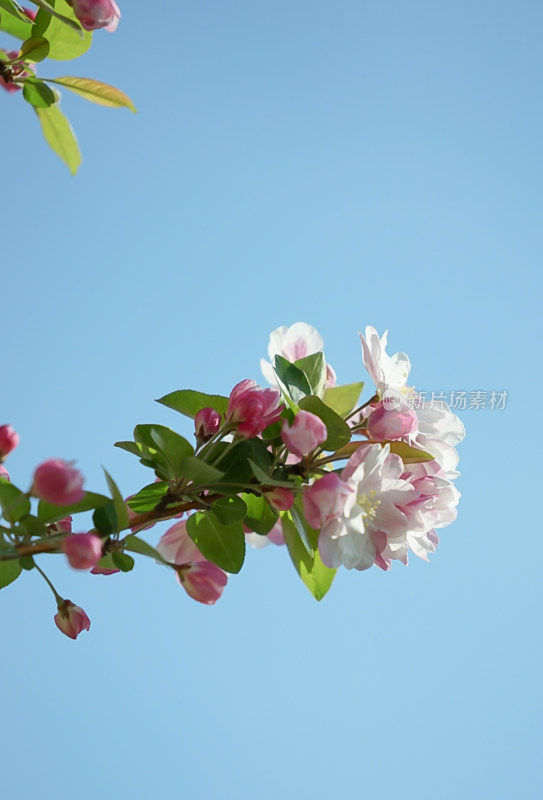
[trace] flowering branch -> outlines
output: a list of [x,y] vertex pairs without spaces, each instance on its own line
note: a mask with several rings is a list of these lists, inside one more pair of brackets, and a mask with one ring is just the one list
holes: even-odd
[[60,109],[60,92],[54,87],[61,86],[91,102],[114,108],[127,108],[135,112],[135,106],[127,95],[114,87],[93,79],[70,76],[51,78],[38,77],[36,65],[48,57],[55,60],[72,60],[82,55],[91,47],[93,31],[102,28],[111,33],[115,31],[122,15],[114,0],[31,0],[38,10],[23,7],[13,0],[2,0],[0,7],[0,30],[21,41],[18,49],[0,50],[0,87],[9,94],[20,92],[24,100],[32,107],[38,118],[46,141],[74,174],[82,161],[76,137],[68,121]]
[[[116,442],[116,446],[138,457],[155,479],[125,499],[107,471],[108,496],[84,491],[84,478],[71,462],[52,458],[37,466],[28,492],[14,486],[2,462],[19,443],[19,436],[10,425],[0,426],[0,505],[4,521],[0,527],[0,589],[17,579],[23,570],[37,569],[51,586],[57,600],[56,626],[72,639],[91,625],[85,611],[59,595],[34,559],[44,553],[62,554],[72,568],[104,575],[133,570],[136,555],[151,558],[171,568],[188,595],[200,602],[213,605],[223,593],[229,574],[237,574],[244,564],[246,543],[260,547],[265,544],[285,545],[302,580],[318,601],[327,593],[339,566],[362,571],[375,566],[387,571],[395,559],[407,563],[409,550],[425,560],[438,544],[436,530],[454,521],[459,494],[453,484],[458,459],[454,447],[464,436],[463,426],[446,405],[416,410],[416,391],[406,385],[410,364],[406,355],[386,353],[386,334],[380,338],[372,327],[361,338],[364,363],[376,387],[368,401],[358,404],[363,384],[336,385],[336,374],[324,358],[322,338],[305,322],[272,332],[268,351],[272,362],[260,363],[273,388],[263,388],[248,378],[235,385],[228,397],[189,390],[172,391],[158,402],[193,420],[195,445],[170,428],[160,425],[136,425],[133,440]],[[137,535],[163,520],[175,521],[155,545]],[[81,533],[72,532],[73,515],[93,511],[93,528]]]

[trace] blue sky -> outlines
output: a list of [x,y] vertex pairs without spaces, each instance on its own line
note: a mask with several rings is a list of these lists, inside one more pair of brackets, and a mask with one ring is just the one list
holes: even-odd
[[0,95],[4,135],[3,199],[1,423],[12,423],[22,437],[8,464],[14,482],[26,487],[37,464],[48,457],[76,458],[88,488],[104,492],[103,464],[127,496],[149,480],[145,469],[112,442],[129,438],[135,423],[160,422],[191,436],[189,423],[152,400],[180,387],[227,393],[241,378],[257,378],[271,329],[303,319],[317,327],[341,382],[362,379],[358,330],[371,323],[412,359],[412,383],[423,390],[508,391],[507,410],[462,412],[468,436],[460,448],[462,498],[457,523],[445,529],[431,563],[396,564],[389,574],[340,572],[328,596],[318,605],[299,582],[283,548],[250,552],[241,575],[232,577],[222,600],[212,609],[190,601],[168,571],[145,561],[132,574],[103,578],[74,573],[58,557],[41,559],[62,594],[86,608],[92,627],[74,643],[57,633],[53,597],[35,572],[1,592],[4,794],[19,798],[163,797],[177,791],[193,798],[417,798],[540,798],[541,658],[537,418],[542,388],[540,358],[542,117],[540,100],[542,4],[535,2],[245,2],[153,3],[132,0],[114,36],[98,31],[91,52],[74,63],[42,62],[40,75],[85,75],[113,83],[133,97],[139,115],[96,107],[66,92],[61,102],[81,141],[84,163],[74,179],[43,143],[31,109],[19,97]]

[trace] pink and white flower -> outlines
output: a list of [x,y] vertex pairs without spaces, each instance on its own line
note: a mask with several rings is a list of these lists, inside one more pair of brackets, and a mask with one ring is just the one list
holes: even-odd
[[6,458],[8,454],[16,448],[20,439],[18,435],[11,425],[2,425],[0,428],[0,462]]
[[284,405],[281,401],[280,393],[273,389],[264,389],[257,385],[255,381],[247,379],[238,383],[230,393],[227,410],[226,421],[236,426],[236,434],[248,438],[256,436],[273,423],[278,421],[284,409]]
[[314,414],[304,410],[300,410],[296,415],[291,426],[286,419],[282,423],[281,437],[289,452],[301,458],[326,440],[328,434],[326,426],[322,420]]
[[412,400],[413,410],[417,419],[417,425],[408,433],[403,434],[401,438],[408,443],[433,455],[436,461],[443,470],[445,478],[452,479],[458,476],[456,469],[458,456],[454,448],[464,438],[465,432],[463,424],[444,402],[425,407],[418,399],[414,388],[406,386],[410,370],[410,362],[408,356],[401,352],[390,356],[386,351],[388,331],[380,338],[373,326],[368,326],[365,331],[365,338],[360,334],[364,364],[374,382],[381,400],[397,398],[400,405]]
[[354,493],[354,500],[346,503],[341,514],[333,517],[322,526],[319,538],[319,552],[325,564],[330,567],[344,566],[348,569],[366,570],[373,565],[380,552],[382,544],[381,532],[385,531],[395,537],[406,536],[408,528],[407,517],[399,507],[409,501],[415,493],[409,482],[401,478],[404,467],[400,458],[390,453],[390,445],[367,444],[358,448],[349,460],[341,475],[342,482],[350,486]]
[[177,580],[191,597],[199,602],[209,605],[214,604],[221,596],[228,579],[226,573],[216,565],[206,560],[200,552],[188,534],[186,528],[186,521],[180,521],[169,528],[167,532],[160,539],[156,549],[165,561],[178,565]]
[[[289,327],[281,326],[271,332],[268,347],[268,353],[271,363],[263,359],[259,360],[262,373],[270,385],[278,386],[272,364],[276,355],[280,355],[289,361],[293,362],[324,350],[324,342],[321,336],[314,327],[304,322],[297,322]],[[326,386],[330,387],[336,384],[337,377],[331,365],[327,364],[327,375]]]

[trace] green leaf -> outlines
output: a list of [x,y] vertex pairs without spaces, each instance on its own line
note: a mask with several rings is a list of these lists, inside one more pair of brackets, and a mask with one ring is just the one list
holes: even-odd
[[328,388],[325,391],[323,398],[324,403],[331,408],[340,416],[344,418],[355,408],[357,404],[364,385],[363,381],[350,384]]
[[18,560],[11,560],[7,561],[0,561],[0,589],[4,588],[18,578],[22,571],[22,567]]
[[125,501],[115,482],[108,472],[103,467],[108,487],[111,493],[114,506],[119,530],[122,530],[129,527],[129,517]]
[[310,396],[300,400],[300,408],[314,414],[322,420],[326,426],[327,430],[327,438],[321,446],[324,450],[334,451],[342,447],[350,441],[352,434],[351,430],[345,421],[320,399],[315,396]]
[[208,485],[213,484],[221,480],[224,476],[224,472],[205,462],[195,456],[188,456],[181,459],[179,463],[179,477],[185,478],[199,485]]
[[27,61],[35,62],[39,62],[43,60],[48,56],[50,47],[48,40],[41,36],[32,36],[22,43],[18,57]]
[[[82,29],[79,23],[75,21],[73,13],[71,18],[67,15],[55,10],[56,2],[50,3],[45,0],[32,0],[33,3],[46,11],[55,18],[61,20],[66,25],[83,35]],[[61,0],[55,0],[59,3],[59,7],[61,4]],[[63,7],[65,7],[67,3],[62,3]]]
[[156,401],[193,419],[202,408],[210,407],[225,417],[227,412],[228,398],[220,395],[212,395],[191,390],[178,390],[164,396]]
[[114,504],[111,500],[108,504],[96,509],[93,515],[93,524],[103,535],[110,535],[116,533],[120,530]]
[[111,502],[110,498],[103,495],[89,492],[85,492],[84,498],[77,503],[66,506],[57,506],[41,500],[38,506],[38,518],[45,523],[51,523],[70,515],[80,513],[102,507]]
[[25,40],[31,35],[32,29],[32,21],[21,12],[15,3],[10,0],[0,0],[0,8],[6,13],[0,13],[0,29],[13,36],[21,40]]
[[390,452],[399,456],[405,464],[420,463],[434,460],[435,456],[422,450],[410,446],[402,441],[394,441],[389,442],[390,448]]
[[114,446],[124,450],[137,456],[141,458],[142,456],[144,457],[148,452],[149,448],[147,448],[140,443],[131,441],[122,441],[114,443]]
[[243,520],[247,513],[247,506],[240,496],[233,496],[231,497],[223,497],[215,501],[211,508],[213,513],[219,522],[224,525],[231,525]]
[[31,506],[29,498],[18,488],[4,478],[0,478],[0,504],[4,516],[10,523],[14,523],[20,520],[31,512]]
[[269,533],[277,521],[278,515],[263,496],[245,493],[240,496],[246,505],[247,509],[247,515],[244,521],[245,525],[257,534],[265,535]]
[[238,573],[243,565],[245,554],[245,537],[242,522],[231,525],[222,525],[212,512],[198,512],[189,516],[187,523],[187,531],[202,555],[207,559],[229,573]]
[[291,489],[293,484],[289,481],[277,480],[270,476],[249,458],[248,463],[252,470],[253,474],[259,483],[260,484],[266,486],[277,486]]
[[46,108],[54,104],[58,99],[58,95],[48,86],[43,81],[32,79],[28,79],[24,82],[23,89],[23,96],[26,101],[36,108]]
[[62,20],[43,9],[39,9],[32,31],[33,35],[45,35],[50,44],[49,57],[56,60],[65,60],[77,58],[88,50],[92,42],[92,32],[82,29],[71,7],[63,0],[55,0],[55,11],[62,14],[63,18],[73,21],[74,27],[69,26]]
[[125,545],[125,550],[146,556],[162,562],[164,562],[164,560],[157,550],[145,541],[136,536],[131,534],[124,539]]
[[318,535],[309,525],[306,520],[302,510],[298,506],[298,499],[296,499],[289,512],[296,528],[301,541],[308,554],[312,556],[317,545]]
[[130,98],[120,90],[108,84],[91,79],[72,76],[64,76],[49,80],[53,83],[61,85],[78,95],[91,102],[104,106],[114,108],[128,108],[136,114],[137,110]]
[[311,387],[307,378],[303,371],[280,355],[276,355],[274,359],[274,371],[283,390],[296,406],[300,399],[311,394]]
[[133,558],[125,553],[117,552],[112,552],[112,559],[115,566],[123,572],[128,572],[132,570],[134,566],[135,562]]
[[127,500],[128,506],[138,514],[145,513],[154,509],[163,499],[169,488],[168,484],[164,482],[155,482],[144,487],[135,495]]
[[60,110],[57,105],[53,105],[47,108],[36,108],[34,109],[39,119],[44,137],[49,145],[53,150],[69,168],[71,174],[75,174],[81,163],[81,156],[75,135],[67,119]]
[[265,473],[270,469],[273,459],[272,454],[267,450],[267,446],[262,440],[255,438],[238,441],[220,460],[220,466],[225,474],[221,483],[243,486],[254,481],[254,464]]
[[333,581],[336,571],[323,564],[317,548],[311,556],[307,551],[302,542],[296,527],[287,514],[282,517],[283,534],[292,561],[301,579],[315,598],[319,601],[326,595]]
[[322,398],[324,393],[327,374],[325,358],[322,352],[318,352],[297,360],[293,363],[304,372],[311,388],[311,394],[315,395]]
[[148,451],[142,450],[143,462],[149,461],[153,467],[166,474],[169,478],[176,479],[182,476],[180,465],[182,458],[193,454],[194,450],[188,441],[178,434],[165,426],[159,425],[142,424],[136,426],[134,430],[134,437],[137,443],[143,446]]

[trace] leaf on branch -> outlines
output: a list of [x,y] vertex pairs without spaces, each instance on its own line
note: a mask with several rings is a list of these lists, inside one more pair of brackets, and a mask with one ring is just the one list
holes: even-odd
[[57,93],[48,86],[42,81],[30,78],[25,81],[23,88],[23,97],[27,102],[36,108],[45,108],[49,107],[58,101],[59,97]]
[[53,105],[47,108],[36,108],[34,109],[39,119],[44,137],[49,145],[53,150],[64,162],[68,167],[72,175],[76,173],[81,163],[81,156],[78,145],[77,140],[68,120],[60,110],[57,105]]
[[88,50],[92,42],[92,32],[83,30],[72,9],[65,0],[55,0],[55,9],[65,19],[70,19],[76,27],[68,26],[59,16],[52,16],[49,12],[42,8],[38,11],[32,30],[33,36],[45,36],[50,44],[49,58],[57,60],[67,60],[79,57]]
[[33,3],[46,11],[54,17],[62,21],[66,25],[77,31],[81,35],[83,35],[83,31],[79,23],[65,15],[56,11],[54,7],[46,0],[32,0]]
[[22,571],[22,567],[19,561],[15,560],[10,560],[8,561],[0,561],[0,589],[4,588],[17,579]]
[[103,106],[115,108],[125,107],[136,113],[137,110],[130,98],[120,90],[110,85],[89,78],[85,78],[70,76],[63,76],[53,79],[49,79],[51,83],[59,84],[63,86],[87,100]]
[[43,60],[48,56],[50,47],[49,41],[45,38],[41,36],[33,36],[23,42],[22,44],[17,58],[32,62],[39,62]]
[[300,537],[295,525],[286,513],[282,518],[282,526],[284,538],[292,561],[300,577],[309,590],[318,601],[327,594],[337,571],[324,565],[317,549],[311,555],[307,550]]

